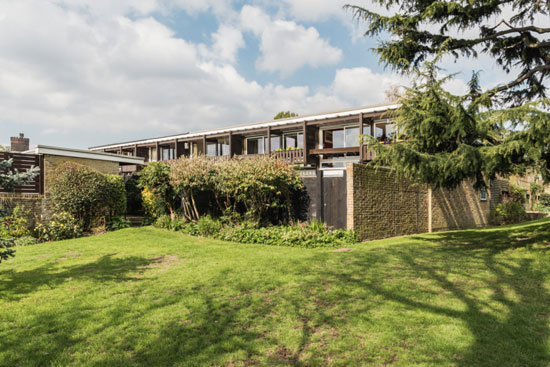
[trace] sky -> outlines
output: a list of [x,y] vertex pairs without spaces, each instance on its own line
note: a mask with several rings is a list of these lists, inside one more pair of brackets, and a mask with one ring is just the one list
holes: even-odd
[[[10,137],[22,132],[31,139],[31,145],[38,144],[78,148],[252,122],[270,120],[278,111],[289,110],[302,115],[386,102],[386,90],[409,82],[407,77],[395,74],[381,66],[372,48],[385,37],[369,38],[363,36],[364,28],[341,6],[353,0],[248,0],[0,0],[0,144],[7,144]],[[488,59],[455,61],[447,60],[443,66],[450,72],[459,72],[448,88],[457,93],[465,92],[465,83],[473,71],[483,69],[482,84],[491,85],[503,78]],[[369,0],[356,0],[354,4],[372,8]]]

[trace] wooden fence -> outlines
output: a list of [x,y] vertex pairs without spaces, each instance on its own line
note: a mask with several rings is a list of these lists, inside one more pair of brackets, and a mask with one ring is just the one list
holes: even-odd
[[[14,191],[12,192],[23,194],[44,194],[44,169],[43,156],[41,155],[6,152],[0,152],[0,161],[12,159],[13,163],[10,170],[15,170],[22,172],[32,167],[39,167],[40,171],[33,181],[27,184],[15,186]],[[0,188],[0,192],[6,193],[7,191],[1,188]]]

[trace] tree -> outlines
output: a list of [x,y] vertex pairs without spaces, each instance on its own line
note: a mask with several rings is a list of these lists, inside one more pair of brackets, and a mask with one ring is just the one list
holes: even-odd
[[[371,0],[375,4],[385,7],[393,15],[385,15],[360,6],[348,5],[344,7],[352,12],[355,18],[366,23],[367,27],[366,36],[372,37],[389,32],[388,40],[381,42],[375,49],[381,61],[393,69],[406,74],[442,52],[456,59],[460,57],[478,57],[481,53],[491,56],[505,73],[516,73],[509,81],[493,86],[487,92],[492,96],[499,96],[503,102],[512,102],[518,105],[523,102],[546,97],[545,81],[550,74],[550,28],[546,27],[550,8],[550,0],[497,0],[481,1],[461,0],[457,1],[421,0]],[[494,24],[490,21],[502,15],[503,10],[510,10],[513,15]],[[466,38],[464,34],[474,35]]]
[[295,113],[288,111],[282,111],[275,115],[273,119],[275,120],[289,118],[296,117],[299,115]]
[[419,69],[415,69],[416,75],[415,86],[407,88],[400,101],[401,107],[396,110],[394,118],[399,133],[404,141],[398,144],[384,145],[370,137],[365,138],[377,153],[371,165],[391,167],[399,174],[421,183],[428,184],[435,188],[455,188],[465,180],[472,180],[476,188],[480,189],[488,186],[488,180],[512,174],[524,174],[529,170],[539,172],[546,183],[550,181],[550,114],[546,112],[550,106],[550,101],[544,100],[527,103],[521,106],[505,109],[492,110],[487,108],[491,105],[490,97],[480,92],[476,75],[470,80],[470,92],[465,96],[456,96],[444,90],[443,85],[450,77],[438,79],[438,70],[434,63],[429,62]]
[[16,169],[12,170],[11,168],[13,164],[13,158],[8,160],[0,161],[0,188],[4,191],[12,191],[16,185],[20,185],[25,183],[32,182],[39,172],[39,167],[32,167],[24,172],[20,172]]
[[[0,189],[7,191],[12,191],[15,185],[23,184],[34,180],[39,171],[38,167],[34,167],[24,172],[19,172],[16,170],[11,170],[14,161],[11,158],[10,160],[0,161]],[[0,238],[0,263],[10,258],[15,256],[15,252],[12,248],[14,245],[14,239],[6,239]],[[5,216],[6,212],[0,207],[0,216]]]

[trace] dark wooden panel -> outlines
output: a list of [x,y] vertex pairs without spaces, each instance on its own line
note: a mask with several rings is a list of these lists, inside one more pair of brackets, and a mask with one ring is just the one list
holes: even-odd
[[[0,152],[0,161],[3,161],[11,159],[13,160],[10,170],[16,170],[20,172],[26,171],[32,167],[40,167],[40,172],[33,181],[27,184],[14,186],[14,192],[19,193],[27,193],[31,194],[36,193],[43,193],[43,174],[42,176],[43,166],[42,157],[34,154],[29,154],[5,152]],[[4,192],[6,191],[0,188],[0,192]]]
[[322,194],[323,202],[323,221],[330,226],[338,229],[342,229],[346,228],[347,222],[347,189],[345,171],[343,177],[323,177],[322,188],[323,196]]

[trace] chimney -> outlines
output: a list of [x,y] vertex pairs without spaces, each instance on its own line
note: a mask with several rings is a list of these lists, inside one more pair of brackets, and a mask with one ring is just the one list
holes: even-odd
[[30,144],[29,138],[25,138],[23,133],[19,133],[19,137],[11,137],[11,148],[10,150],[14,152],[21,152],[29,150]]

